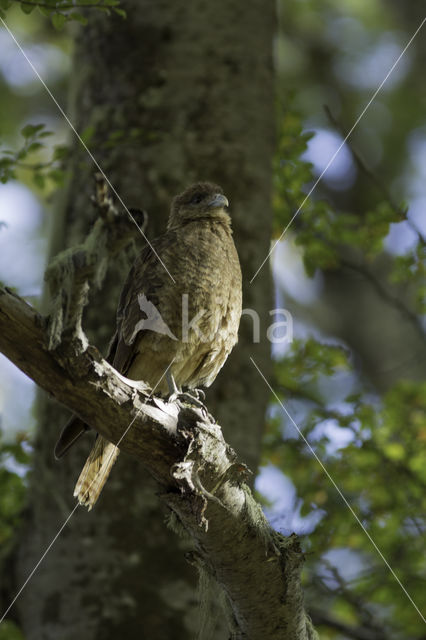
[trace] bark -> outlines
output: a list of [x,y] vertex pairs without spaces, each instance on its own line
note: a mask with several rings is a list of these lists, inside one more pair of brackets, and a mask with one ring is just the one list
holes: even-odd
[[[164,229],[171,197],[194,180],[205,179],[220,183],[231,203],[234,233],[244,277],[244,306],[256,309],[261,317],[262,343],[253,345],[249,320],[243,319],[239,343],[208,395],[208,404],[226,430],[227,439],[254,472],[258,464],[260,440],[268,397],[248,359],[251,354],[267,374],[269,370],[269,345],[264,337],[272,298],[270,276],[266,268],[251,287],[247,282],[268,251],[270,238],[271,160],[274,140],[272,48],[275,3],[233,0],[226,3],[143,0],[123,3],[128,19],[90,12],[88,26],[76,34],[74,67],[71,79],[71,119],[127,206],[147,209],[150,221],[147,233],[151,237]],[[184,559],[191,546],[187,539],[178,541],[163,523],[167,512],[154,497],[155,487],[140,465],[122,454],[95,511],[89,514],[77,511],[21,597],[15,612],[29,640],[115,638],[118,632],[125,638],[188,639],[198,631],[199,617],[196,570]],[[72,508],[72,489],[91,443],[84,443],[58,464],[52,457],[53,444],[68,416],[58,405],[42,396],[38,403],[39,428],[35,443],[33,471],[30,478],[29,499],[14,565],[14,583],[17,591]],[[51,255],[85,237],[92,218],[89,202],[94,166],[86,152],[76,143],[69,164],[71,176],[56,213]],[[124,258],[110,269],[102,291],[93,295],[83,321],[90,341],[102,350],[112,334],[120,282],[130,262]],[[215,614],[215,639],[227,638],[221,615]],[[145,244],[140,237],[137,251]]]
[[232,637],[254,640],[283,639],[306,640],[318,637],[304,611],[300,577],[303,555],[296,535],[285,538],[271,529],[245,483],[246,467],[238,461],[235,453],[224,441],[220,427],[199,409],[149,396],[149,390],[144,384],[130,381],[119,375],[100,355],[94,347],[76,351],[74,340],[62,342],[55,351],[48,351],[45,345],[49,342],[46,328],[48,323],[20,298],[3,289],[0,293],[0,350],[38,384],[95,428],[106,438],[119,446],[121,450],[137,457],[160,485],[162,499],[177,517],[178,524],[196,544],[191,559],[199,569],[216,579],[223,589],[232,612]]

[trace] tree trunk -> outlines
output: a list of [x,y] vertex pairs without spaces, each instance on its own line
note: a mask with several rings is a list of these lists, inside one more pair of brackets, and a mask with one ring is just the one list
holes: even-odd
[[[251,325],[243,319],[239,344],[206,397],[209,408],[229,432],[224,435],[254,472],[258,463],[260,438],[268,396],[248,358],[250,354],[268,374],[269,345],[264,338],[271,300],[270,276],[266,267],[251,286],[247,282],[269,250],[270,226],[271,157],[273,152],[273,82],[271,51],[274,28],[274,3],[231,1],[219,4],[202,1],[152,2],[126,2],[127,19],[91,12],[88,26],[77,33],[74,70],[71,81],[72,101],[71,118],[127,207],[145,208],[149,214],[148,237],[163,231],[171,197],[194,180],[207,179],[221,184],[230,201],[235,238],[242,265],[244,284],[244,306],[253,308],[261,315],[261,344],[252,345]],[[199,625],[196,571],[184,559],[188,545],[165,526],[166,513],[155,495],[156,487],[138,463],[122,454],[94,511],[77,510],[16,603],[15,613],[28,640],[60,640],[125,638],[186,639],[194,637]],[[72,489],[90,445],[88,439],[57,464],[53,459],[52,448],[67,415],[43,395],[38,402],[39,425],[29,492],[29,504],[15,560],[14,589],[19,588],[73,508]],[[81,240],[92,221],[89,199],[95,167],[85,151],[76,143],[71,162],[72,173],[52,245],[53,254],[67,243]],[[84,320],[92,343],[104,348],[113,330],[115,309],[123,270],[118,274],[116,265],[112,265],[102,291],[94,297]],[[229,637],[219,615],[214,639]],[[146,244],[141,237],[137,251]]]

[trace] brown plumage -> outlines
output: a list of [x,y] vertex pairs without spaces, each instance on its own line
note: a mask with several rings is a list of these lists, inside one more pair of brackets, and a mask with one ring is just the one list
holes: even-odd
[[[175,281],[169,275],[150,246],[146,246],[131,268],[120,297],[117,314],[117,327],[108,358],[115,368],[130,379],[146,381],[157,393],[171,391],[166,369],[170,372],[177,386],[191,389],[211,385],[236,342],[241,312],[241,272],[238,257],[232,237],[230,218],[226,210],[228,203],[219,186],[208,183],[196,183],[173,199],[166,232],[152,242],[152,246]],[[91,509],[98,497],[119,452],[118,448],[99,435],[78,480],[74,494],[80,501]],[[60,457],[87,428],[78,418],[73,418],[65,428],[55,448],[55,456]]]

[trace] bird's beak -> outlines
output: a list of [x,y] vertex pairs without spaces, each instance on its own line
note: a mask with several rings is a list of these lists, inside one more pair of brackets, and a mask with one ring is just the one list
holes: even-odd
[[228,199],[222,194],[217,193],[213,196],[211,200],[207,203],[207,207],[210,208],[219,208],[228,207],[229,205]]

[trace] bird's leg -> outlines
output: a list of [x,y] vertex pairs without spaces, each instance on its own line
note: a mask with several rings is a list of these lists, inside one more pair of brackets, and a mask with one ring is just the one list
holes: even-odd
[[171,399],[173,395],[174,396],[178,396],[180,392],[176,384],[174,377],[169,368],[166,372],[166,379],[168,386],[170,395],[169,399]]
[[177,385],[173,375],[169,369],[166,373],[166,380],[168,385],[169,391],[169,396],[168,401],[173,402],[180,399],[189,401],[198,406],[204,406],[198,399],[183,391]]
[[205,398],[204,392],[198,389],[192,389],[189,391],[182,391],[179,393],[179,397],[200,408],[208,415],[208,411],[203,401]]
[[205,392],[201,389],[195,388],[188,391],[179,394],[192,404],[201,408],[201,409],[204,414],[211,422],[216,423],[216,421],[213,416],[209,413],[206,405],[205,404]]

